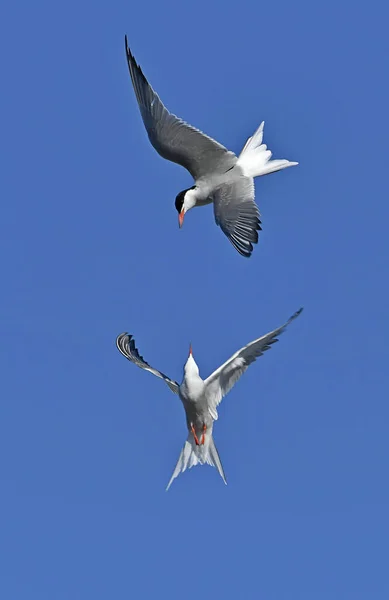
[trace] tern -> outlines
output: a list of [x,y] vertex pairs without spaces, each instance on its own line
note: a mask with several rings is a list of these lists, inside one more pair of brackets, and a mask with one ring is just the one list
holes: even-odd
[[271,332],[249,343],[234,354],[205,380],[200,377],[199,369],[193,356],[192,346],[190,345],[188,358],[184,366],[183,379],[181,385],[164,374],[150,366],[138,352],[132,335],[125,333],[120,334],[116,340],[117,347],[123,356],[141,368],[164,380],[171,390],[181,399],[186,415],[188,435],[171,478],[166,489],[168,490],[174,480],[180,473],[193,466],[207,464],[216,467],[224,482],[227,483],[222,464],[213,439],[213,424],[218,418],[217,407],[248,367],[252,363],[275,343],[286,328],[304,310],[300,308],[285,324]]
[[130,50],[126,35],[125,42],[126,55],[131,78],[142,117],[150,142],[158,153],[164,158],[185,167],[193,177],[195,184],[177,195],[175,203],[178,214],[179,226],[182,227],[186,212],[196,206],[201,206],[213,203],[215,221],[239,253],[245,257],[250,257],[253,250],[253,244],[258,243],[258,232],[261,228],[260,213],[255,201],[254,178],[284,169],[299,164],[286,160],[270,160],[272,153],[263,142],[263,121],[253,136],[248,139],[239,157],[216,141],[168,111],[157,94],[148,82]]

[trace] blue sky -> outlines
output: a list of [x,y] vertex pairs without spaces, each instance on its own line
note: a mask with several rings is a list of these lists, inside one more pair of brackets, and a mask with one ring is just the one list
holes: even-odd
[[[384,3],[240,2],[77,2],[57,3],[38,1],[2,5],[2,207],[0,225],[2,287],[1,298],[1,485],[0,592],[6,600],[75,600],[115,598],[262,598],[266,600],[387,600],[389,593],[387,572],[388,532],[388,243],[387,141],[388,135],[387,30],[388,8]],[[189,213],[180,232],[173,200],[192,181],[184,170],[159,158],[148,142],[131,86],[124,53],[125,32],[137,60],[169,109],[237,152],[263,119],[266,142],[276,157],[300,161],[300,166],[256,181],[257,197],[264,229],[250,261],[239,256],[214,223],[211,206]],[[229,483],[226,488],[214,468],[198,467],[177,478],[168,494],[164,491],[186,436],[183,408],[163,383],[127,362],[115,349],[116,334],[130,330],[147,361],[179,380],[190,342],[204,377],[245,343],[282,324],[300,305],[306,308],[271,351],[253,365],[221,406],[214,434]]]

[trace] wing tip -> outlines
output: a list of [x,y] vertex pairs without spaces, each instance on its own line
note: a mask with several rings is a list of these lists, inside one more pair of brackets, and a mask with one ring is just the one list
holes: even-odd
[[304,308],[305,307],[301,307],[291,316],[290,320],[293,320],[299,316],[302,312]]
[[[252,223],[249,230],[248,227],[243,227],[239,222],[231,233],[216,220],[217,225],[220,226],[223,232],[240,255],[246,258],[250,258],[254,249],[253,245],[258,244],[259,238],[258,232],[262,230],[259,210],[256,204],[255,205],[256,213],[254,223]],[[247,236],[244,229],[250,232]]]
[[304,307],[301,307],[289,318],[284,327],[286,327],[302,313]]
[[141,99],[139,87],[139,78],[142,85],[150,87],[152,91],[153,91],[149,83],[140,66],[137,62],[128,45],[127,35],[125,35],[125,48],[127,61],[130,74],[135,92],[138,102],[141,106]]
[[127,332],[122,332],[124,333],[119,334],[116,339],[116,346],[119,351],[127,358],[127,354],[125,346],[129,344],[133,336]]
[[128,59],[131,55],[132,58],[132,55],[129,47],[128,42],[127,34],[125,34],[125,49],[127,57]]
[[132,53],[128,43],[128,38],[126,33],[125,35],[125,49],[127,57],[127,59],[131,61],[131,62],[135,62],[135,59]]
[[254,249],[252,244],[257,244],[259,240],[251,242],[247,240],[239,239],[234,235],[227,235],[228,239],[239,254],[245,258],[250,258]]
[[135,69],[141,71],[140,67],[137,63],[133,54],[132,53],[130,48],[128,44],[128,39],[126,34],[125,36],[125,48],[126,56],[131,75],[132,77],[132,69]]
[[123,332],[117,336],[116,339],[116,344],[118,345],[122,339],[124,339],[127,335],[130,339],[132,336],[127,333],[129,332]]

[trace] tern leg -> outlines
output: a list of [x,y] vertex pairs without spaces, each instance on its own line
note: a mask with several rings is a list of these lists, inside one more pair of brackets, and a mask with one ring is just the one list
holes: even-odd
[[200,445],[199,442],[199,441],[194,428],[193,423],[191,425],[191,430],[194,437],[194,438],[196,445]]
[[203,433],[201,438],[201,442],[200,442],[203,446],[205,442],[205,433],[207,429],[207,427],[204,423],[203,428]]

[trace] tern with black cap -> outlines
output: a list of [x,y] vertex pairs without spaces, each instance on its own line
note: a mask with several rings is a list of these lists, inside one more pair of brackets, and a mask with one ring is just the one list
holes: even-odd
[[261,228],[260,213],[255,201],[254,178],[284,169],[299,164],[288,160],[270,160],[272,154],[262,142],[264,121],[247,141],[239,157],[216,141],[169,112],[148,82],[130,50],[126,36],[125,41],[126,54],[131,78],[143,121],[150,141],[157,152],[164,158],[185,167],[193,177],[195,185],[179,193],[176,198],[175,204],[178,214],[179,226],[182,227],[185,215],[191,208],[213,203],[215,220],[237,251],[245,257],[250,257],[254,246],[258,241],[258,232]]

